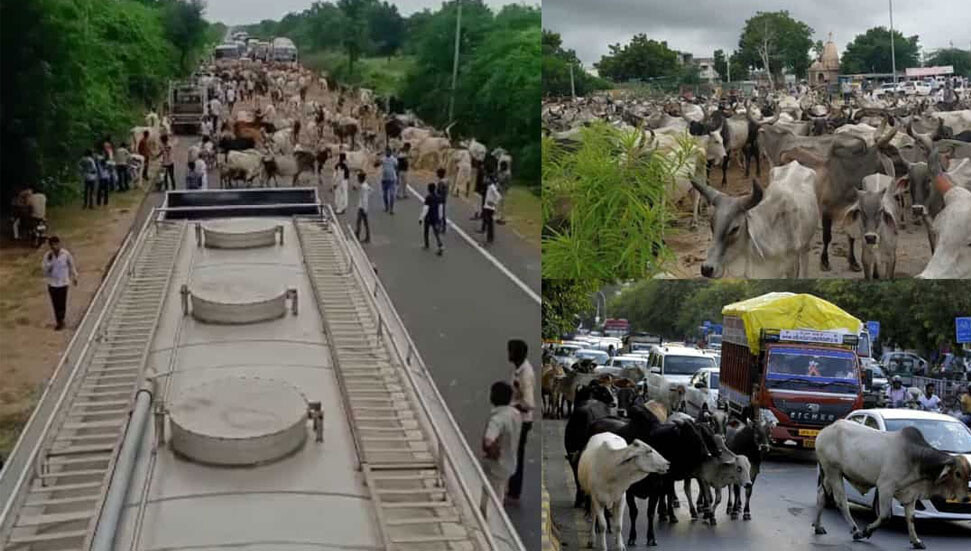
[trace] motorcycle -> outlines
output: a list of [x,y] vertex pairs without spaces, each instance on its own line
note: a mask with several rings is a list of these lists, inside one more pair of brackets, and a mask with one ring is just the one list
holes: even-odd
[[40,219],[42,220],[37,220],[30,232],[29,237],[30,241],[36,249],[44,244],[47,240],[48,229],[46,220]]

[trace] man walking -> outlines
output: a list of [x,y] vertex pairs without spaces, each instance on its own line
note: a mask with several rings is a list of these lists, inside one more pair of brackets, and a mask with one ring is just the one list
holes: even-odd
[[[519,410],[510,405],[513,395],[513,389],[506,381],[498,381],[490,388],[490,401],[493,407],[488,420],[482,443],[483,456],[482,467],[498,499],[503,499],[509,478],[516,470],[516,446],[520,439],[522,423],[522,416]],[[481,509],[485,510],[487,494],[483,494]]]
[[439,223],[441,228],[440,230],[443,235],[446,233],[447,224],[446,213],[446,203],[449,193],[449,183],[446,177],[446,172],[444,168],[438,168],[436,172],[437,179],[436,188],[440,204]]
[[118,183],[117,191],[129,191],[129,168],[130,152],[123,141],[115,153],[115,161]]
[[407,199],[407,179],[409,167],[409,159],[411,144],[406,141],[398,155],[396,195],[398,200]]
[[528,350],[527,344],[521,339],[512,339],[507,342],[508,358],[514,367],[512,378],[512,384],[514,391],[512,405],[521,412],[523,421],[518,445],[516,470],[509,482],[508,498],[514,502],[518,502],[521,494],[524,464],[524,455],[527,437],[532,425],[535,406],[534,388],[535,374],[533,368],[526,358]]
[[87,149],[79,162],[78,167],[84,182],[83,199],[83,208],[88,209],[94,208],[97,180],[98,182],[98,171],[92,150]]
[[[359,199],[358,210],[355,229],[355,235],[361,243],[369,243],[370,239],[370,233],[368,219],[368,212],[369,198],[372,188],[366,180],[366,175],[362,170],[357,174],[359,193]],[[362,222],[365,230],[365,235],[364,239],[360,239],[360,233]]]
[[162,168],[163,172],[161,186],[161,190],[167,190],[170,182],[173,190],[177,189],[175,179],[175,175],[173,153],[173,149],[169,141],[169,135],[163,135],[161,138],[161,150],[155,158],[162,158]]
[[149,165],[151,158],[151,150],[149,144],[149,131],[145,130],[140,141],[137,143],[137,154],[143,157],[142,178],[142,185],[148,182],[149,174]]
[[346,158],[346,153],[340,153],[338,161],[335,165],[332,178],[334,195],[334,206],[336,214],[344,214],[347,208],[348,200],[348,183],[350,172]]
[[72,282],[76,287],[78,274],[74,260],[71,254],[60,246],[60,240],[56,235],[49,238],[50,249],[44,256],[42,260],[42,271],[46,281],[55,316],[55,330],[60,330],[64,328],[68,286]]
[[419,224],[423,226],[424,244],[423,248],[427,250],[429,247],[428,234],[430,228],[433,232],[438,247],[436,255],[441,256],[444,250],[439,234],[439,201],[436,190],[436,184],[430,183],[428,186],[428,192],[425,198],[423,208],[419,220]]
[[393,215],[397,169],[398,163],[390,148],[386,148],[385,155],[381,162],[381,175],[382,195],[384,203],[384,210],[390,214]]
[[485,194],[482,210],[482,228],[480,234],[483,230],[486,234],[486,240],[484,245],[491,245],[494,241],[494,229],[495,225],[494,218],[497,205],[502,198],[494,179],[489,184]]

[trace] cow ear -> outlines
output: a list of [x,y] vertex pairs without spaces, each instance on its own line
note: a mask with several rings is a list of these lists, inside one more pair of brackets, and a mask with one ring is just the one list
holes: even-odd
[[894,233],[897,234],[897,225],[896,220],[893,214],[889,211],[883,210],[882,213],[884,223],[891,227]]
[[896,180],[894,187],[894,195],[902,194],[909,190],[910,181],[908,176],[904,176]]
[[941,472],[936,481],[936,484],[942,484],[946,480],[953,468],[954,460],[950,459],[944,466],[941,471]]

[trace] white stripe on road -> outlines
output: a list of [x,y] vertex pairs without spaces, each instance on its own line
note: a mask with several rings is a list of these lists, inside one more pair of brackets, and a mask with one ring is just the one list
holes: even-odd
[[[471,246],[476,249],[488,260],[519,287],[533,300],[538,304],[541,304],[541,298],[528,286],[506,267],[496,258],[458,226],[450,218],[446,217],[447,223]],[[419,200],[425,199],[422,195],[413,189],[409,183],[408,190]]]

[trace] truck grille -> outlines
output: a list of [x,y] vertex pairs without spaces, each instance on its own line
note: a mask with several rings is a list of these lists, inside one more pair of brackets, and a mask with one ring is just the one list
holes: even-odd
[[852,403],[820,404],[789,400],[782,400],[776,399],[774,404],[794,422],[800,424],[825,426],[843,417],[851,411],[853,407]]

